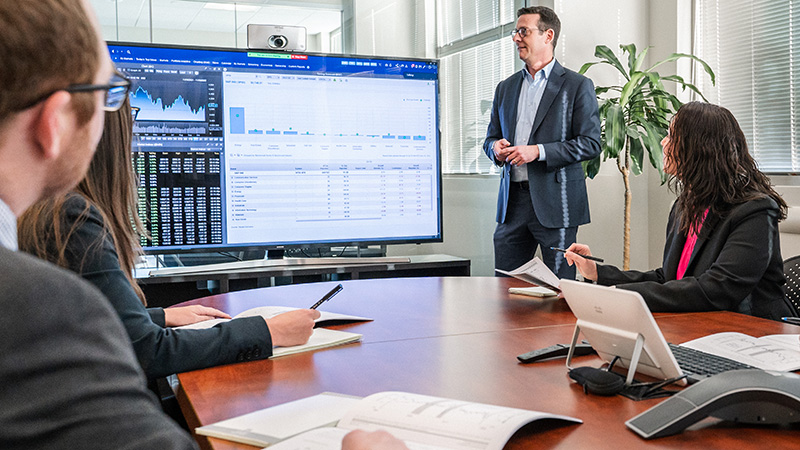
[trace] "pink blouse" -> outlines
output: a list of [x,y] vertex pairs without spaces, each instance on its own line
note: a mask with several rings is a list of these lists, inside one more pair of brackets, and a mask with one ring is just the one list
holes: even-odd
[[[677,270],[676,279],[679,280],[683,278],[687,268],[696,243],[698,235],[702,227],[702,222],[697,230],[691,230],[684,246]],[[709,210],[707,208],[702,219],[705,220]]]

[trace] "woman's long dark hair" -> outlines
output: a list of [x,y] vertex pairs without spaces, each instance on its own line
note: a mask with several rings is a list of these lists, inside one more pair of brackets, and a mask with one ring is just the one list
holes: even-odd
[[770,197],[778,204],[781,213],[780,220],[786,219],[787,205],[778,193],[774,190],[768,177],[758,169],[755,161],[749,152],[744,134],[732,113],[724,107],[702,102],[690,102],[680,107],[670,125],[670,148],[668,157],[675,171],[669,185],[678,195],[677,203],[681,213],[681,230],[686,234],[692,229],[700,229],[707,208],[713,214],[724,216],[736,205],[759,198]]
[[[133,271],[137,257],[142,253],[138,238],[146,233],[137,213],[138,200],[136,179],[131,159],[132,127],[132,116],[129,98],[119,111],[106,113],[103,133],[87,173],[74,191],[84,196],[90,204],[98,209],[105,223],[105,232],[111,236],[119,259],[120,266],[140,300],[145,303],[145,296],[133,277]],[[69,240],[88,217],[89,205],[75,222],[69,224],[65,215],[64,204],[71,193],[57,197],[40,201],[27,210],[19,219],[19,243],[20,249],[69,269],[66,253]],[[100,236],[90,249],[99,249],[106,236]]]

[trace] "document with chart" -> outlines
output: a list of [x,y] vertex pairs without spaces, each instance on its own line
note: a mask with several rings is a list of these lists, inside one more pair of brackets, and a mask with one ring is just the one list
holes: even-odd
[[[438,449],[490,450],[502,448],[516,431],[525,425],[541,419],[556,419],[571,423],[582,423],[579,419],[561,415],[402,392],[389,391],[374,394],[359,400],[337,394],[326,393],[197,429],[197,433],[234,440],[239,440],[230,431],[248,427],[256,414],[265,419],[265,414],[287,417],[287,412],[303,418],[306,413],[318,415],[327,408],[331,410],[319,423],[317,427],[274,444],[270,449],[281,450],[298,450],[335,449],[340,448],[342,437],[353,429],[372,431],[381,429],[386,430],[406,443],[411,450]],[[245,430],[251,438],[256,434],[263,434],[265,446],[275,441],[275,431],[263,430],[259,431],[252,428]],[[332,418],[339,419],[335,426],[324,426]],[[258,420],[267,428],[269,420]],[[228,430],[227,436],[220,434],[220,430]],[[301,412],[301,404],[308,410]]]
[[794,334],[786,334],[770,335],[757,338],[745,334],[734,332],[724,332],[710,335],[680,344],[681,346],[691,348],[724,357],[765,370],[786,371],[792,371],[800,369],[800,335]]
[[511,276],[531,284],[546,288],[556,293],[560,292],[560,279],[537,257],[535,257],[527,263],[511,271],[506,271],[499,269],[494,270],[505,275]]

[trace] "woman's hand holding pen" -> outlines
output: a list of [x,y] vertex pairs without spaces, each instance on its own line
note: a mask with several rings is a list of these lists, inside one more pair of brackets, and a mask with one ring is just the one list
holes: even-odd
[[299,309],[280,314],[266,320],[272,339],[272,345],[281,347],[299,345],[305,344],[313,333],[314,321],[320,317],[320,312],[315,310],[307,309]]
[[570,247],[566,249],[565,258],[569,265],[575,265],[582,276],[586,279],[593,281],[597,281],[597,267],[596,262],[582,257],[582,255],[591,256],[591,249],[586,245],[577,243],[573,243]]

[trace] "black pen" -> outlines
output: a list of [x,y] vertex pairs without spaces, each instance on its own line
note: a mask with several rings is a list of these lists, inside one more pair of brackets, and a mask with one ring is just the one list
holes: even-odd
[[[575,253],[582,257],[586,259],[602,263],[605,261],[601,258],[596,257],[587,255],[583,255],[579,253]],[[567,250],[559,248],[554,247],[550,247],[550,249],[556,251],[561,252],[566,254]]]
[[800,317],[782,317],[781,320],[788,323],[796,325],[800,325]]
[[321,304],[330,299],[340,292],[343,288],[344,287],[340,284],[339,284],[326,294],[317,302],[312,306],[311,305],[310,309],[317,309]]

